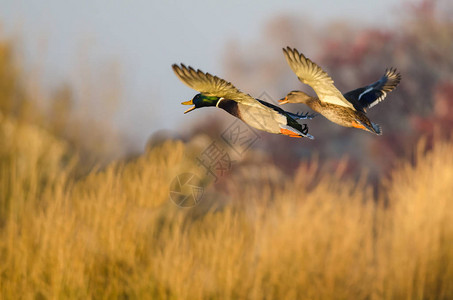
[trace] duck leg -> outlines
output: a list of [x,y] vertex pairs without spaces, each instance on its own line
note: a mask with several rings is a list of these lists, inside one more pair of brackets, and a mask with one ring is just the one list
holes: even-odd
[[308,134],[308,126],[305,124],[303,124],[303,127],[301,131],[293,127],[286,125],[280,124],[280,133],[291,137],[306,137],[311,139],[315,139],[314,138],[312,135]]

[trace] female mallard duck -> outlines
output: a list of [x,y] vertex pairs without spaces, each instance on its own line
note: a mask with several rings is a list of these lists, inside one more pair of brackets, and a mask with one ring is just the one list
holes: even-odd
[[272,133],[286,135],[292,137],[304,137],[313,138],[308,132],[308,128],[306,124],[303,126],[296,121],[298,119],[311,119],[313,116],[307,114],[303,115],[295,114],[285,111],[277,106],[271,104],[261,100],[255,99],[249,95],[241,92],[229,82],[218,77],[186,66],[182,64],[180,66],[175,64],[171,67],[181,81],[191,88],[200,92],[191,100],[181,103],[184,105],[195,105],[184,112],[185,113],[189,112],[197,108],[211,106],[223,109],[232,115],[240,119],[247,124],[257,129]]
[[290,67],[296,74],[301,82],[309,85],[316,93],[318,97],[312,97],[300,91],[291,91],[285,98],[280,100],[280,104],[289,103],[303,103],[333,122],[342,126],[358,128],[380,135],[382,133],[380,126],[370,121],[366,115],[366,109],[375,105],[384,99],[387,93],[393,90],[399,83],[401,79],[401,75],[394,69],[389,69],[381,79],[367,86],[343,94],[334,86],[332,78],[320,67],[295,49],[287,48],[283,49],[285,57]]

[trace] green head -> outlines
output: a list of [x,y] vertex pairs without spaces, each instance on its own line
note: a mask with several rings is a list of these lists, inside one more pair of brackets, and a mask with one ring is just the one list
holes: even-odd
[[194,107],[191,107],[183,113],[187,113],[197,108],[204,107],[212,106],[216,106],[218,102],[221,98],[220,97],[210,96],[206,96],[200,93],[199,93],[191,100],[183,102],[180,104],[187,105],[194,105]]

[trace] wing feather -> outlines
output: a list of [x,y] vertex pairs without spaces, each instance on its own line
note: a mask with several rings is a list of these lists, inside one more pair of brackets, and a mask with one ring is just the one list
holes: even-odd
[[183,64],[179,65],[176,64],[172,65],[173,70],[179,79],[189,87],[207,96],[215,96],[233,100],[237,102],[253,106],[264,107],[264,106],[251,96],[240,91],[231,83],[216,76],[203,72],[200,70],[196,70],[191,67],[187,67]]
[[356,89],[344,94],[345,98],[356,103],[357,103],[365,109],[370,108],[384,100],[388,92],[391,92],[400,83],[401,77],[400,72],[399,74],[395,68],[389,68],[386,72],[379,80],[369,85]]
[[342,106],[355,110],[354,106],[344,98],[342,94],[334,85],[334,81],[323,69],[295,49],[288,47],[283,50],[286,60],[293,71],[298,77],[300,81],[311,86],[318,96],[320,101]]

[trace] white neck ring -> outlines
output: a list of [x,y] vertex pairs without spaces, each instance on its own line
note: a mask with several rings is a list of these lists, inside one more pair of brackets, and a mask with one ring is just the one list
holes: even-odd
[[217,103],[216,106],[218,108],[219,103],[225,98],[221,97],[220,98]]

